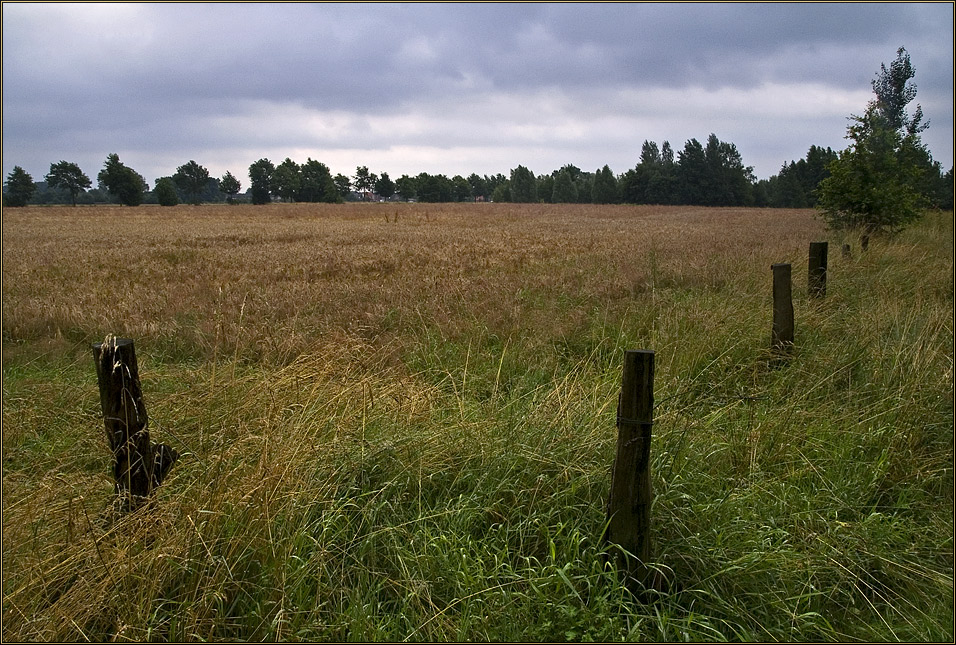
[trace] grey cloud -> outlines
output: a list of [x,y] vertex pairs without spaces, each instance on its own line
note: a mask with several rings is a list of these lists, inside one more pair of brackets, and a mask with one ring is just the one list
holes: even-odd
[[[3,82],[4,168],[13,166],[6,157],[40,147],[69,156],[70,146],[96,147],[98,159],[113,149],[161,147],[201,151],[226,146],[257,148],[267,134],[222,131],[214,123],[250,114],[251,106],[265,104],[356,115],[352,122],[422,112],[435,122],[433,131],[409,131],[396,138],[409,145],[455,146],[481,137],[491,146],[496,124],[471,125],[455,120],[459,135],[429,105],[478,102],[489,93],[524,97],[513,108],[526,114],[495,116],[515,122],[533,121],[545,105],[539,94],[555,87],[584,104],[574,118],[588,118],[587,101],[614,91],[754,89],[767,84],[815,83],[842,91],[867,91],[880,62],[890,62],[901,44],[909,49],[917,70],[918,98],[934,125],[929,134],[952,138],[953,6],[947,3],[709,3],[327,4],[142,3],[124,6],[4,4],[3,9]],[[288,124],[269,129],[273,145],[342,145],[331,137],[298,135]],[[715,128],[703,112],[679,136],[702,138]],[[373,135],[342,133],[368,147],[376,146]],[[800,150],[820,141],[810,139],[798,143]],[[656,132],[645,132],[639,138],[662,138]]]

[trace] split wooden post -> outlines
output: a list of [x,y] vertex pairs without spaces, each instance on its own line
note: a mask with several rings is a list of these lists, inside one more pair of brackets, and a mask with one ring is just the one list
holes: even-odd
[[791,270],[791,265],[783,263],[772,264],[773,280],[773,315],[772,338],[771,347],[774,352],[786,354],[791,350],[794,342],[794,313],[792,301]]
[[116,491],[122,498],[123,510],[132,510],[146,501],[156,487],[160,485],[178,456],[176,450],[164,444],[151,444],[148,428],[148,419],[139,381],[134,345],[131,339],[119,338],[109,335],[103,343],[96,343],[92,346],[107,437],[112,454],[112,467]]
[[612,469],[611,486],[607,512],[608,522],[605,539],[621,547],[624,551],[617,551],[615,555],[619,570],[626,573],[629,579],[643,587],[656,586],[655,579],[647,565],[651,557],[650,526],[650,513],[653,497],[650,474],[650,446],[652,434],[653,412],[654,352],[649,350],[628,350],[625,354],[622,382],[617,415],[618,434],[616,452]]
[[808,292],[811,297],[824,297],[826,293],[828,242],[811,242],[809,249],[808,274]]

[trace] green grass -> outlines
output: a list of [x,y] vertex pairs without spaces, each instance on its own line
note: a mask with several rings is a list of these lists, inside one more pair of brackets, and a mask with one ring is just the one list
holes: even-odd
[[[313,345],[285,360],[259,358],[213,337],[205,353],[163,345],[163,333],[137,349],[152,434],[183,453],[149,509],[109,525],[101,518],[112,497],[89,344],[3,338],[3,634],[4,640],[609,641],[952,641],[954,637],[953,500],[953,232],[951,219],[929,219],[893,240],[875,241],[866,255],[842,261],[832,240],[827,299],[810,303],[795,260],[796,344],[791,360],[775,366],[769,354],[769,264],[717,259],[722,279],[682,278],[674,272],[635,293],[598,301],[535,283],[507,303],[525,314],[507,326],[463,299],[448,298],[440,315],[398,307],[384,310],[375,337],[361,331],[318,336]],[[654,566],[673,586],[640,600],[619,584],[601,542],[615,439],[614,413],[624,349],[656,350],[655,434],[652,449]],[[561,313],[560,324],[532,314],[540,308]]]

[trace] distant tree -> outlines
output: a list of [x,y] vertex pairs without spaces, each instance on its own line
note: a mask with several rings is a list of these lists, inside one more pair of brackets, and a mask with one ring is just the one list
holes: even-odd
[[316,202],[337,203],[342,201],[337,187],[333,179],[329,168],[324,163],[308,158],[306,163],[300,167],[300,177],[299,188],[296,199],[305,202]]
[[713,206],[748,206],[753,204],[752,185],[754,181],[751,167],[744,166],[741,155],[733,143],[720,141],[713,132],[708,138],[705,153],[706,166],[707,170],[704,193],[704,203]]
[[652,203],[648,196],[650,183],[661,174],[662,164],[659,148],[655,142],[644,140],[639,163],[635,168],[627,171],[622,176],[620,182],[621,197],[624,202],[637,204]]
[[172,178],[176,185],[188,199],[191,204],[197,205],[201,202],[200,196],[206,188],[209,178],[209,173],[207,169],[193,160],[191,160],[184,164],[178,167]]
[[[753,184],[755,180],[752,167],[744,166],[741,155],[734,144],[720,141],[715,134],[710,134],[705,148],[696,138],[687,141],[683,150],[678,155],[678,160],[672,174],[662,146],[661,182],[653,190],[656,196],[670,192],[674,197],[673,202],[691,205],[720,206],[746,206],[754,204]],[[677,181],[672,183],[671,176]]]
[[492,193],[492,201],[497,203],[510,202],[512,201],[511,183],[509,179],[499,183],[495,187]]
[[234,201],[235,197],[241,190],[241,183],[231,172],[227,171],[220,180],[219,185],[220,190],[227,195],[227,201],[230,202]]
[[41,180],[34,183],[36,189],[34,195],[29,199],[29,204],[43,205],[44,204],[68,204],[71,202],[69,194],[66,190],[51,187],[45,180]]
[[175,206],[179,204],[179,198],[176,185],[172,177],[163,177],[156,180],[155,187],[153,192],[158,202],[161,206]]
[[537,201],[540,203],[551,203],[553,195],[554,183],[554,177],[553,173],[537,175],[536,180],[536,189]]
[[404,174],[396,180],[396,191],[400,198],[406,201],[416,198],[417,194],[417,184],[416,179]]
[[489,193],[486,180],[475,173],[472,173],[466,178],[471,188],[471,195],[477,202],[478,198],[487,199]]
[[594,173],[581,171],[578,174],[575,181],[578,197],[578,203],[591,203],[593,187],[595,177]]
[[614,175],[608,165],[606,165],[595,173],[594,181],[592,187],[592,203],[599,204],[612,204],[619,202],[618,191],[618,184]]
[[519,164],[516,168],[511,171],[511,179],[510,183],[511,193],[511,201],[518,203],[534,203],[538,201],[536,179],[533,173],[527,168]]
[[199,197],[200,202],[205,203],[220,203],[224,202],[226,198],[224,196],[220,184],[221,178],[210,176],[207,181],[205,186]]
[[674,153],[671,146],[669,142],[665,140],[661,145],[660,154],[661,162],[665,167],[670,164],[674,164],[675,158]]
[[273,175],[275,172],[275,167],[271,161],[267,158],[263,158],[250,165],[249,170],[251,197],[252,204],[265,204],[270,203],[272,191]]
[[803,177],[806,165],[804,159],[796,162],[784,163],[778,174],[770,179],[770,193],[769,197],[771,206],[781,208],[805,208],[809,206],[809,197],[803,183]]
[[352,188],[351,178],[340,173],[333,178],[336,188],[342,200],[348,200],[351,194]]
[[92,183],[89,177],[85,175],[77,164],[65,161],[61,161],[55,164],[51,164],[49,173],[45,177],[47,184],[53,188],[63,188],[69,191],[71,198],[72,204],[75,208],[77,201],[77,197],[80,192],[91,187]]
[[301,178],[299,165],[294,161],[287,157],[284,161],[277,165],[272,176],[272,190],[273,194],[285,201],[291,202],[296,200],[296,196],[300,188]]
[[142,203],[148,186],[144,178],[131,168],[122,163],[115,152],[108,156],[103,169],[97,175],[98,182],[103,185],[108,192],[117,198],[121,204],[128,206],[137,206]]
[[818,206],[827,225],[834,229],[849,228],[860,229],[865,233],[896,233],[920,217],[925,207],[931,203],[931,195],[927,193],[928,179],[939,175],[939,165],[934,165],[918,134],[928,126],[921,123],[922,113],[919,105],[911,118],[904,109],[916,96],[916,87],[907,83],[916,74],[903,47],[897,49],[897,58],[888,70],[884,64],[872,84],[876,98],[870,101],[862,116],[851,115],[846,137],[851,143],[828,167],[831,175],[821,182],[818,189]]
[[453,200],[454,194],[454,182],[443,174],[433,175],[423,172],[418,175],[415,179],[416,191],[420,202],[449,202]]
[[767,179],[761,179],[754,184],[753,192],[754,196],[754,206],[762,208],[770,206],[770,181]]
[[396,193],[396,187],[394,182],[390,178],[387,172],[383,172],[375,183],[374,190],[378,195],[387,200],[391,198]]
[[816,206],[817,196],[816,190],[820,182],[829,176],[828,165],[838,157],[832,149],[811,145],[805,158],[795,161],[785,162],[778,174],[754,184],[754,205],[788,208],[803,208]]
[[674,159],[674,153],[669,142],[665,140],[660,146],[660,176],[652,177],[648,184],[646,198],[648,203],[659,204],[672,204],[677,202],[678,186],[676,174],[676,165]]
[[705,193],[708,187],[708,169],[704,148],[696,138],[686,141],[683,151],[678,153],[677,174],[680,187],[679,202],[689,205],[700,205],[706,203]]
[[358,166],[354,178],[354,187],[361,195],[363,200],[370,198],[377,178],[374,174],[369,172],[369,169],[365,166]]
[[937,207],[944,210],[953,210],[954,206],[954,170],[952,166],[949,170],[940,176],[935,193],[936,197],[935,199]]
[[570,171],[566,167],[555,172],[555,175],[551,199],[552,203],[576,203],[578,200],[577,189]]
[[490,197],[493,199],[494,192],[497,187],[508,182],[508,179],[501,173],[489,176],[487,175],[482,178],[485,184],[485,195]]
[[3,200],[3,205],[10,207],[25,207],[36,191],[36,186],[31,175],[19,166],[14,166],[4,185]]
[[825,148],[811,145],[806,156],[806,169],[801,179],[804,189],[807,193],[810,205],[815,205],[816,201],[815,191],[820,182],[829,175],[828,165],[837,159],[837,153],[829,147]]
[[621,198],[624,203],[635,204],[639,204],[646,203],[646,179],[644,170],[639,163],[635,168],[627,170],[620,178],[620,184]]

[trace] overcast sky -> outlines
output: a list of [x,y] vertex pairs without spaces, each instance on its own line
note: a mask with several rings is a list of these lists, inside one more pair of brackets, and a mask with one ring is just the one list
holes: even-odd
[[953,165],[954,4],[946,3],[599,4],[59,4],[4,3],[2,7],[3,177],[19,164],[39,181],[59,159],[76,162],[93,180],[112,151],[151,183],[192,158],[219,177],[228,169],[248,187],[248,166],[259,158],[324,161],[334,173],[352,175],[359,164],[376,173],[506,174],[520,163],[540,175],[570,163],[592,172],[607,163],[617,175],[636,165],[643,140],[669,141],[676,152],[692,137],[704,143],[710,133],[733,143],[760,179],[777,173],[783,162],[803,158],[811,144],[843,150],[848,115],[862,113],[872,96],[871,81],[904,45],[916,70],[917,99],[931,125],[922,138],[945,170]]

